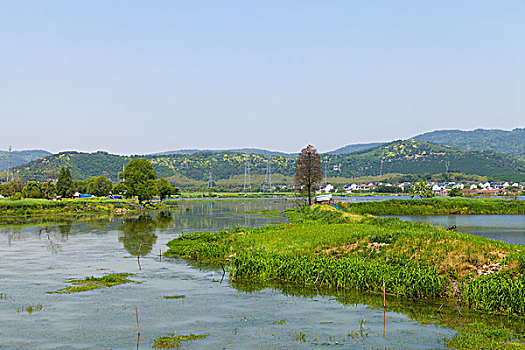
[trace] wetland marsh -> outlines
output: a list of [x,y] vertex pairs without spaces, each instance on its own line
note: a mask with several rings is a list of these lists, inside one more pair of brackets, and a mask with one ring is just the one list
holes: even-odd
[[[221,267],[177,258],[159,257],[159,252],[167,250],[166,243],[183,233],[224,230],[239,227],[255,227],[286,222],[286,217],[267,217],[253,213],[275,212],[290,207],[290,202],[272,199],[261,201],[181,201],[174,210],[122,218],[71,220],[66,218],[48,223],[41,221],[25,226],[23,222],[0,225],[0,253],[4,260],[0,273],[0,346],[4,349],[98,349],[102,348],[123,349],[135,348],[152,349],[156,339],[178,335],[180,339],[194,339],[181,342],[180,348],[203,349],[217,348],[236,349],[314,348],[413,349],[444,348],[446,338],[453,338],[459,326],[472,322],[491,323],[523,335],[525,324],[520,317],[492,315],[462,309],[462,317],[458,316],[455,305],[447,304],[438,312],[441,302],[432,298],[415,300],[388,295],[386,308],[382,309],[383,295],[376,292],[360,292],[265,281],[250,282],[231,280],[227,272],[224,277]],[[49,294],[68,286],[69,279],[84,280],[88,277],[100,278],[115,273],[131,273],[130,279],[138,283],[127,283],[72,294]],[[137,307],[141,333],[137,343],[135,306]],[[17,312],[35,305],[39,306],[38,312]],[[141,246],[140,270],[137,263],[138,247]]]

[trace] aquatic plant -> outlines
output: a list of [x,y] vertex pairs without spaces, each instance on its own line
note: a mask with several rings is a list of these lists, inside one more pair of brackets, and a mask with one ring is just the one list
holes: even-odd
[[195,340],[207,338],[208,334],[196,334],[182,335],[178,335],[174,333],[170,333],[166,335],[155,339],[154,340],[154,344],[151,348],[162,349],[170,349],[181,346],[182,342]]
[[107,287],[112,287],[114,286],[132,282],[133,283],[141,283],[128,279],[129,276],[134,276],[134,274],[128,273],[117,273],[105,275],[101,277],[95,277],[91,276],[83,279],[69,279],[68,282],[74,286],[68,286],[64,288],[54,291],[47,293],[54,294],[68,294],[88,291],[102,288]]
[[174,295],[172,296],[162,296],[166,299],[183,299],[187,297],[184,295]]
[[32,305],[25,307],[19,307],[18,310],[19,313],[26,311],[28,314],[33,314],[31,313],[42,311],[43,307],[41,304],[36,304],[38,305]]

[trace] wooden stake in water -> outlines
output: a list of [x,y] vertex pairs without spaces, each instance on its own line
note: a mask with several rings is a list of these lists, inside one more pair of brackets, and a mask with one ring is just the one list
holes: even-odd
[[135,306],[136,316],[136,320],[138,335],[140,335],[139,321],[138,316],[138,311],[137,306]]
[[385,279],[383,274],[383,281],[382,279],[383,285],[383,307],[386,308],[386,296],[385,283]]
[[139,268],[140,272],[141,271],[140,256],[141,248],[141,244],[139,244],[138,252],[137,256],[137,260]]
[[160,248],[159,250],[159,262],[161,262],[162,258],[162,253]]

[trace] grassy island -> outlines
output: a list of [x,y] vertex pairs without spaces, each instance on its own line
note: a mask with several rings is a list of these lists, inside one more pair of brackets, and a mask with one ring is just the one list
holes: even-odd
[[233,280],[240,283],[268,281],[339,290],[360,290],[383,291],[383,277],[386,294],[416,299],[435,298],[457,302],[463,307],[490,313],[525,316],[525,252],[521,246],[433,227],[428,224],[405,222],[395,218],[379,218],[368,215],[344,212],[326,205],[318,205],[303,211],[286,211],[290,224],[250,229],[239,228],[218,232],[195,233],[182,235],[168,243],[167,256],[188,258],[213,263],[228,264]]
[[[111,199],[103,197],[96,197],[85,199],[65,199],[57,201],[42,199],[1,200],[0,201],[0,216],[5,217],[23,217],[39,215],[85,214],[123,214],[140,211],[143,207],[137,201],[120,199]],[[150,209],[154,209],[167,206],[164,202],[163,204],[152,205],[146,204],[144,207]]]
[[486,214],[525,214],[525,201],[496,198],[471,198],[445,197],[443,198],[405,199],[393,199],[382,201],[377,201],[350,203],[340,203],[341,209],[358,214],[385,215],[463,215],[467,214],[471,215]]

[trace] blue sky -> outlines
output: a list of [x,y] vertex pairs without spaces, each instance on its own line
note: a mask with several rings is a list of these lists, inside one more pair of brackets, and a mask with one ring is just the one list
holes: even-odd
[[152,1],[4,1],[0,2],[0,85],[1,149],[31,149],[95,151],[100,150],[123,154],[137,154],[186,148],[205,148],[210,149],[252,147],[294,152],[311,143],[323,152],[352,143],[395,140],[437,129],[513,128],[525,126],[525,1],[466,0],[460,1]]

